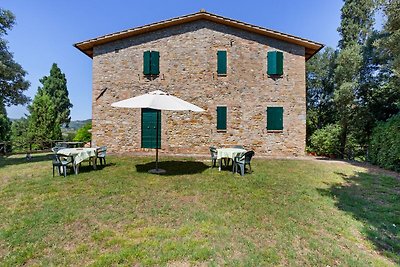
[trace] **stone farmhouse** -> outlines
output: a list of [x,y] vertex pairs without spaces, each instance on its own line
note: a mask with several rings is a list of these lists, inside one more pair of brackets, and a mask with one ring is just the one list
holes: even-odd
[[77,43],[73,45],[93,60],[92,117],[92,144],[97,145],[107,145],[110,152],[120,153],[133,152],[142,152],[154,147],[156,118],[156,111],[147,109],[123,109],[111,107],[111,103],[157,90],[162,90],[205,109],[204,113],[161,111],[161,132],[161,151],[173,154],[209,154],[209,146],[225,147],[235,145],[243,145],[261,155],[290,156],[304,155],[306,130],[306,105],[305,62],[322,48],[322,44],[302,38],[209,13],[202,10],[200,12],[114,33]]

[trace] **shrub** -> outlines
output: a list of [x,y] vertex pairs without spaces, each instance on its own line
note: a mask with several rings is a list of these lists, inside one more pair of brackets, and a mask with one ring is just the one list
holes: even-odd
[[380,166],[384,168],[400,171],[400,112],[398,115],[394,116],[385,122],[380,122],[373,130],[373,131],[370,143],[368,160],[372,163]]
[[321,129],[316,130],[311,137],[311,149],[319,155],[333,155],[337,156],[339,152],[341,127],[336,124],[330,124]]

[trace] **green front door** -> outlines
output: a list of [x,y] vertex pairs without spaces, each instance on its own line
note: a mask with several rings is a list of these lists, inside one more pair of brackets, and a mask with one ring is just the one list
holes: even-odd
[[[142,128],[141,137],[141,148],[157,148],[157,141],[156,137],[158,136],[158,148],[161,148],[161,111],[147,108],[143,108],[141,114],[141,130]],[[157,123],[158,125],[158,135],[157,132]]]

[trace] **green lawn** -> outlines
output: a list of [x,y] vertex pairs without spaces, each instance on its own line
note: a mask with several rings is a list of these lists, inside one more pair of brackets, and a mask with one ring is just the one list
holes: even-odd
[[0,266],[33,265],[48,266],[83,265],[104,266],[161,265],[182,266],[195,265],[258,266],[262,265],[303,266],[390,266],[400,262],[400,179],[371,173],[366,169],[342,163],[306,160],[254,160],[252,165],[254,173],[243,177],[224,171],[209,168],[209,163],[187,158],[162,158],[161,167],[167,169],[167,176],[148,175],[147,170],[153,166],[153,158],[108,157],[108,166],[95,171],[83,165],[78,176],[73,175],[52,177],[51,164],[47,156],[37,156],[28,164],[24,158],[0,158]]

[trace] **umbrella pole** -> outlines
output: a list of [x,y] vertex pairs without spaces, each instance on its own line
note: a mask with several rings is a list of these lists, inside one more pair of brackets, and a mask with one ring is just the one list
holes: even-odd
[[156,122],[156,168],[154,169],[149,170],[149,173],[159,174],[163,174],[167,172],[166,171],[158,168],[158,152],[159,142],[158,138],[159,134],[159,112],[162,112],[158,110],[157,109]]
[[156,170],[158,170],[158,147],[157,145],[156,152]]
[[156,116],[156,169],[158,172],[158,152],[159,142],[158,138],[159,134],[159,112],[157,109]]

